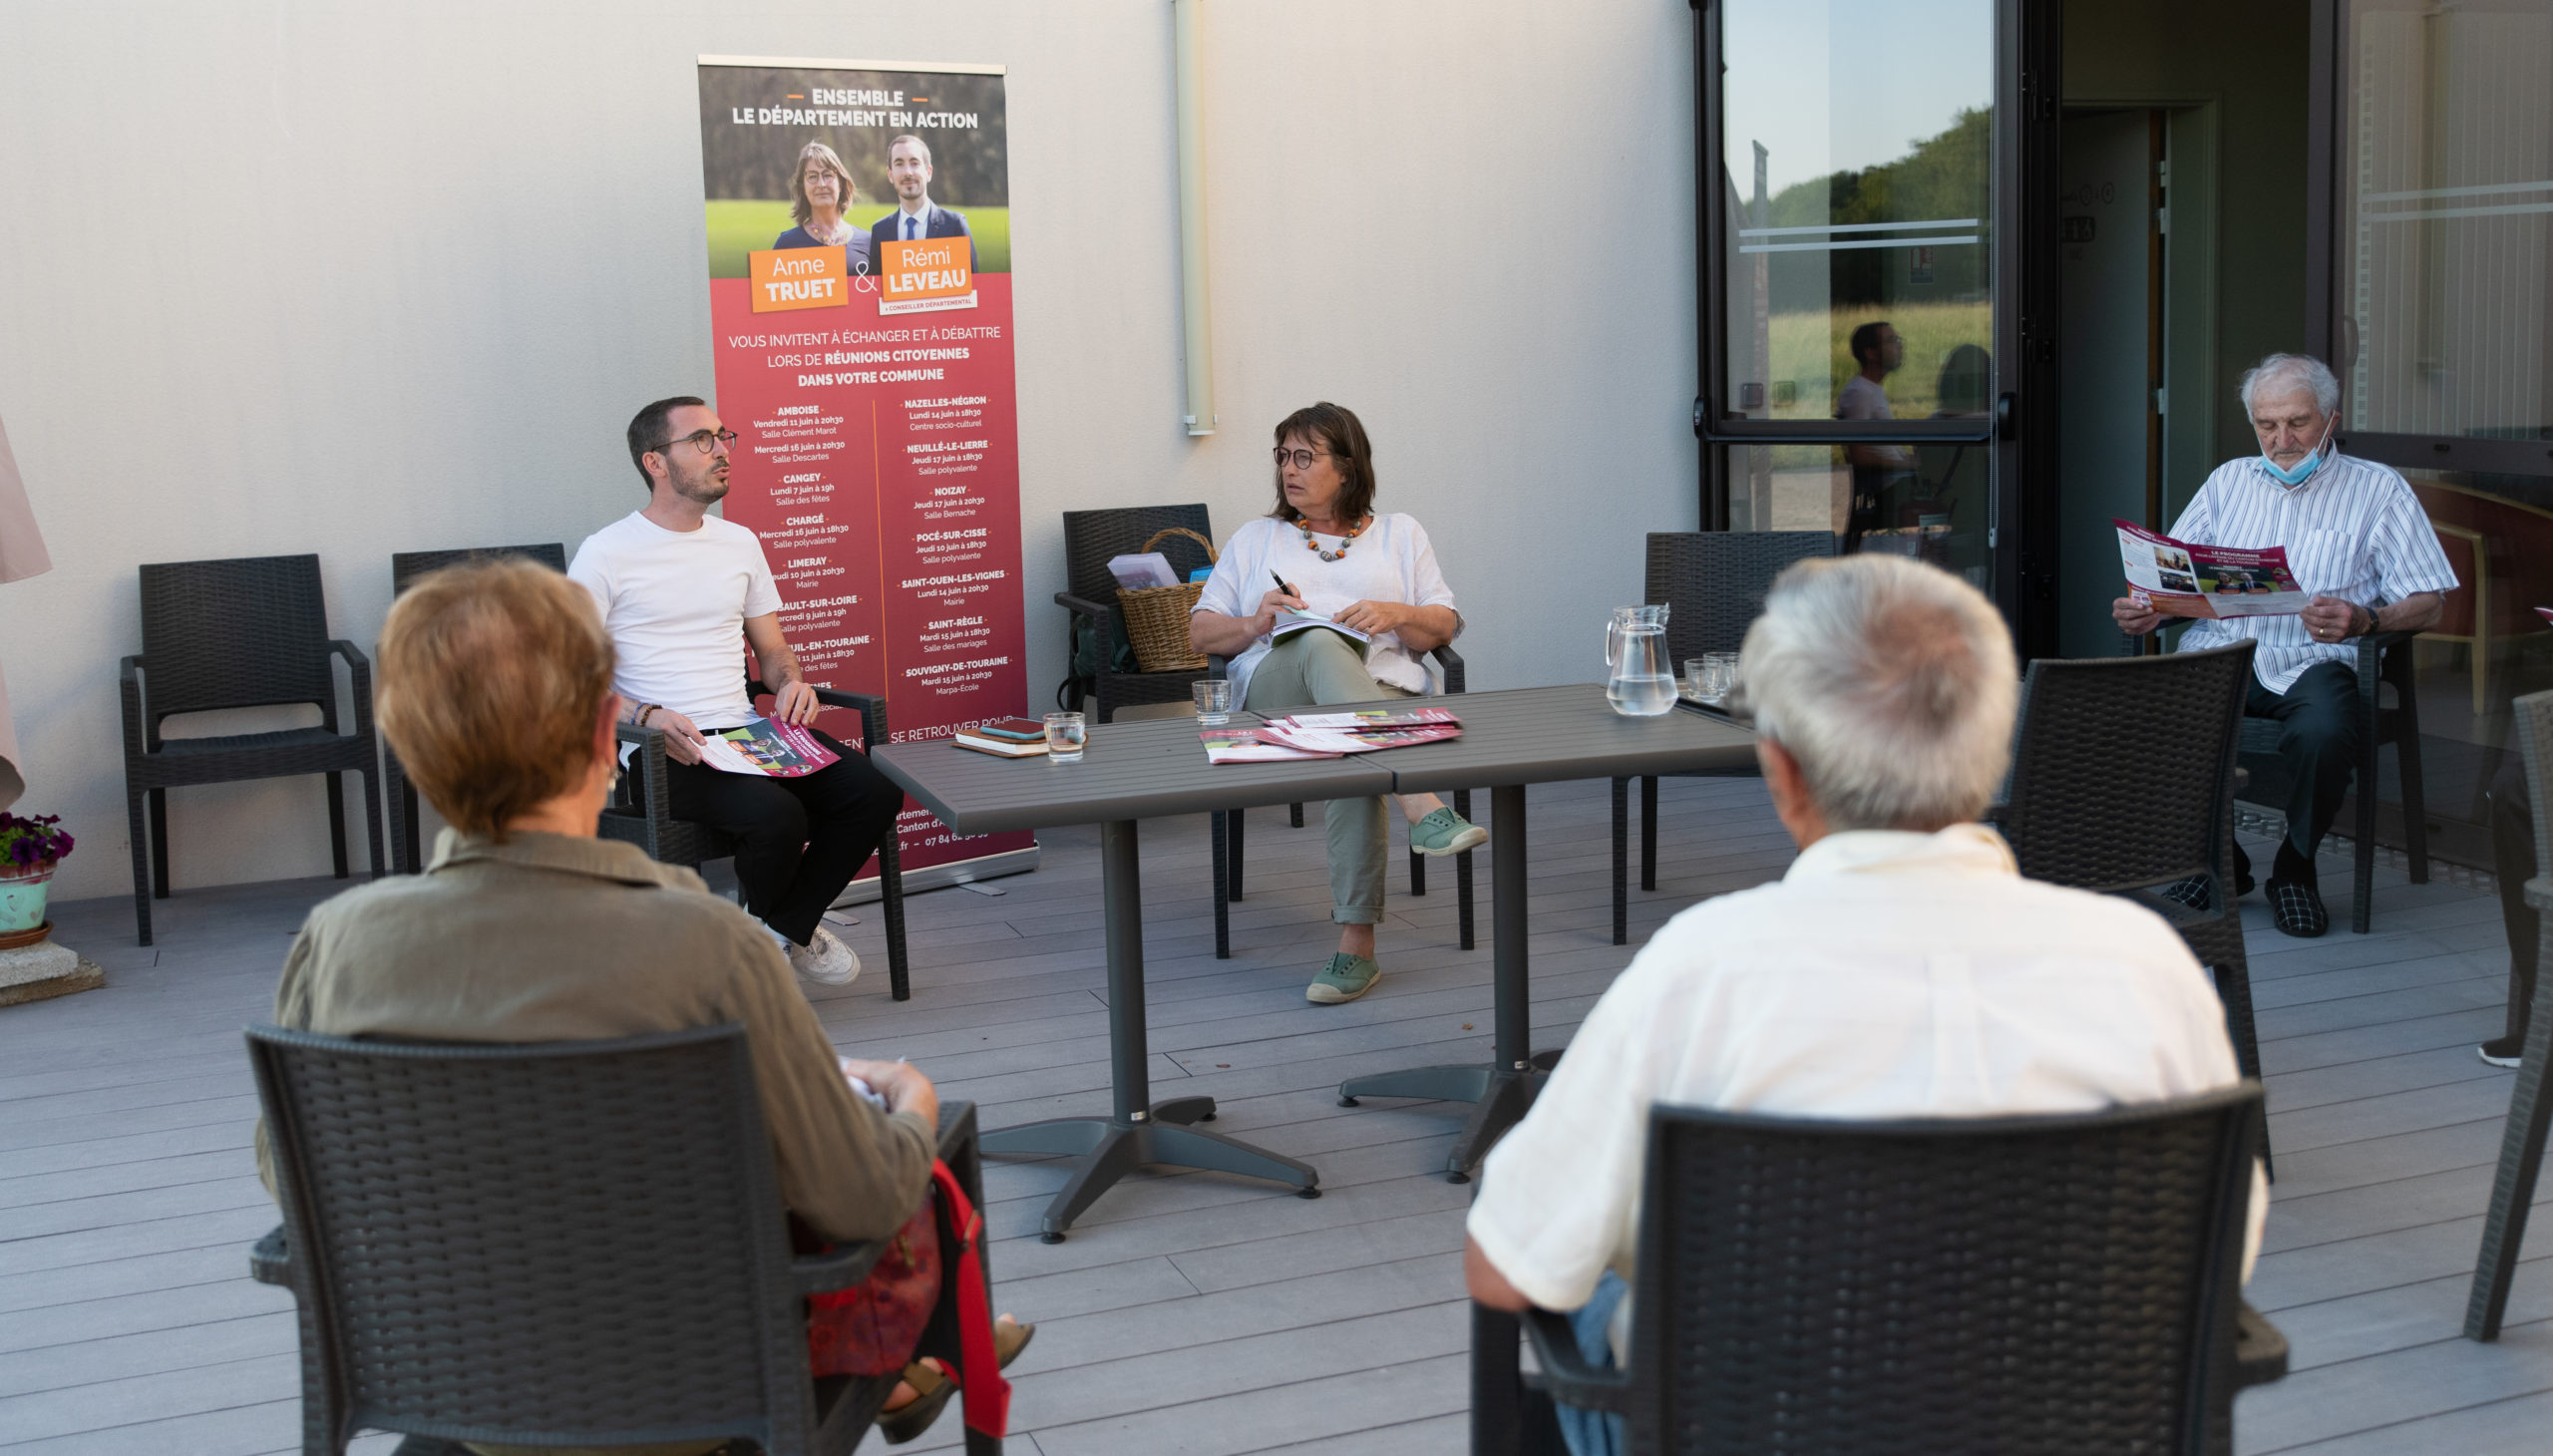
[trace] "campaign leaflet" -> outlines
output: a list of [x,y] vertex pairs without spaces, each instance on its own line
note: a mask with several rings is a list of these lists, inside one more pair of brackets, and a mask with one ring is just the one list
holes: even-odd
[[703,764],[724,772],[773,777],[798,777],[811,774],[839,760],[837,755],[817,741],[806,728],[759,717],[741,727],[707,735],[701,746]]
[[1280,719],[1270,722],[1258,731],[1279,744],[1325,755],[1353,754],[1451,739],[1461,735],[1461,727],[1444,723],[1403,727],[1335,729],[1305,727]]
[[2293,577],[2284,546],[2250,549],[2182,543],[2114,518],[2130,596],[2168,617],[2221,618],[2301,613],[2313,598]]
[[1200,734],[1211,764],[1258,762],[1280,762],[1340,757],[1341,753],[1308,750],[1286,745],[1267,729],[1237,726],[1204,729]]
[[1458,716],[1443,708],[1395,709],[1376,708],[1332,713],[1290,713],[1273,721],[1277,725],[1298,728],[1362,731],[1459,724]]

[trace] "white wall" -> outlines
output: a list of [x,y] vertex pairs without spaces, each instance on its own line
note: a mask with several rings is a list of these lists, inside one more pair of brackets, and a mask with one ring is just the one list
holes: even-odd
[[[1205,499],[1224,535],[1269,504],[1268,429],[1288,409],[1324,397],[1357,409],[1375,438],[1382,504],[1422,519],[1466,613],[1474,688],[1595,680],[1602,609],[1639,596],[1641,534],[1695,528],[1691,12],[1684,0],[1207,0],[1215,364],[1223,434],[1184,437],[1169,5],[1160,0],[938,0],[925,6],[858,3],[158,4],[0,0],[0,406],[57,568],[0,590],[0,651],[27,757],[28,811],[63,811],[83,843],[56,888],[65,898],[130,892],[114,661],[139,649],[138,562],[316,550],[335,632],[369,645],[386,611],[393,550],[579,538],[638,502],[619,431],[640,402],[711,385],[693,58],[707,53],[1007,64],[1030,707],[1062,676],[1060,510]],[[319,779],[186,790],[171,796],[178,887],[325,873]]]

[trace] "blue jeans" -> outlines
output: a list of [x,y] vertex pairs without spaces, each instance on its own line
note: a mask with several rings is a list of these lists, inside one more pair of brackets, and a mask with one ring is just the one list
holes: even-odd
[[[1609,1332],[1614,1313],[1629,1291],[1626,1282],[1610,1271],[1604,1274],[1588,1303],[1569,1315],[1581,1357],[1598,1370],[1616,1368]],[[1624,1419],[1620,1415],[1589,1410],[1555,1402],[1555,1411],[1562,1434],[1573,1456],[1621,1456],[1629,1449]]]

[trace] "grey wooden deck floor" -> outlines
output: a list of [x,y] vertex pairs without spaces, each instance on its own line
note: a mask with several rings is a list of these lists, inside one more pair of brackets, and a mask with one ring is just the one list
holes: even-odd
[[[1315,1202],[1217,1175],[1141,1176],[1110,1195],[1057,1247],[1030,1237],[1060,1173],[1034,1162],[987,1172],[998,1303],[1044,1326],[1016,1369],[1015,1451],[1040,1456],[1164,1453],[1432,1453],[1464,1450],[1466,1328],[1457,1258],[1467,1192],[1436,1177],[1456,1111],[1435,1105],[1333,1106],[1337,1080],[1364,1071],[1487,1054],[1488,866],[1481,865],[1481,949],[1456,949],[1450,865],[1438,864],[1425,900],[1393,894],[1382,988],[1348,1007],[1309,1007],[1299,992],[1330,936],[1316,811],[1298,832],[1276,811],[1251,816],[1249,899],[1236,909],[1235,959],[1214,961],[1202,819],[1143,826],[1155,1093],[1218,1096],[1222,1129],[1318,1164],[1327,1196]],[[294,1332],[285,1295],[245,1279],[244,1248],[274,1222],[247,1153],[254,1102],[237,1028],[263,1016],[288,933],[330,881],[183,893],[161,908],[159,947],[135,948],[128,901],[60,906],[62,936],[109,967],[106,989],[0,1012],[0,1445],[22,1453],[261,1453],[296,1441]],[[2468,891],[2389,878],[2379,891],[2375,934],[2288,942],[2247,909],[2281,1179],[2253,1296],[2292,1336],[2296,1371],[2238,1407],[2243,1452],[2542,1452],[2553,1442],[2553,1225],[2540,1224],[2498,1347],[2456,1335],[2510,1082],[2470,1050],[2499,1018],[2506,959],[2494,905]],[[1047,836],[1044,868],[987,896],[949,889],[911,903],[915,999],[888,1000],[876,914],[852,931],[871,972],[818,1004],[845,1051],[912,1057],[996,1125],[1108,1103],[1095,838],[1076,830]],[[1582,783],[1533,791],[1534,1014],[1541,1042],[1562,1041],[1630,954],[1610,944],[1605,786]],[[1634,896],[1634,944],[1684,904],[1778,876],[1791,852],[1752,781],[1667,780],[1659,893]],[[915,1449],[954,1445],[954,1418]],[[2346,873],[2326,885],[2345,907]]]

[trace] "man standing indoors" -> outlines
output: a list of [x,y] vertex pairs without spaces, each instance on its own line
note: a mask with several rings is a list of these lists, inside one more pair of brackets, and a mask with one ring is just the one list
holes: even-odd
[[743,726],[758,716],[746,689],[745,650],[750,643],[764,682],[774,690],[773,719],[808,725],[821,707],[780,630],[780,596],[756,535],[706,512],[727,493],[735,436],[698,397],[674,397],[646,405],[627,427],[627,447],[651,494],[647,506],[584,540],[568,570],[595,597],[617,654],[616,681],[625,721],[665,731],[670,814],[709,825],[737,838],[736,871],[748,910],[761,919],[801,976],[824,985],[848,984],[860,971],[858,956],[821,924],[821,916],[893,829],[905,796],[861,755],[820,731],[809,730],[839,761],[799,778],[727,773],[701,762],[705,734]]
[[899,208],[878,220],[871,228],[873,266],[883,271],[889,264],[889,255],[880,250],[882,243],[972,235],[964,214],[932,203],[926,192],[934,171],[929,147],[918,136],[905,135],[895,138],[890,147],[889,179],[899,197]]

